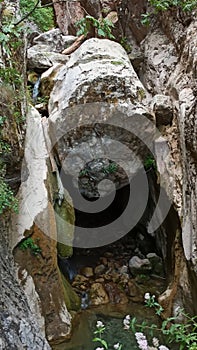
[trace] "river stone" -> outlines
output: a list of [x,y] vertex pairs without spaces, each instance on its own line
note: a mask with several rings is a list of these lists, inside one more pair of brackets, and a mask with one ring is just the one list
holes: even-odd
[[133,299],[131,300],[136,302],[138,301],[142,301],[142,295],[141,295],[139,287],[136,285],[135,281],[131,280],[129,280],[128,285],[128,292],[129,296]]
[[98,305],[107,304],[109,302],[109,298],[107,293],[105,289],[101,283],[94,283],[91,285],[90,294],[91,305],[97,306]]
[[155,253],[151,253],[147,254],[147,258],[150,262],[152,266],[152,270],[153,270],[152,272],[160,276],[162,276],[164,272],[162,258],[160,257]]
[[110,302],[113,304],[126,304],[128,301],[128,299],[124,292],[118,287],[116,283],[112,282],[108,282],[110,283],[105,283],[105,288],[108,294]]
[[103,274],[106,268],[107,267],[103,264],[99,264],[101,265],[96,266],[94,270],[94,272],[96,275],[100,275]]
[[137,276],[135,275],[144,274],[149,274],[151,272],[152,268],[150,261],[147,259],[142,259],[137,256],[133,256],[129,261],[129,269],[132,275]]
[[94,268],[90,267],[86,266],[88,267],[84,267],[80,269],[81,274],[88,278],[94,276],[93,269]]
[[128,274],[128,266],[126,265],[124,265],[120,267],[118,271],[121,275],[124,274]]

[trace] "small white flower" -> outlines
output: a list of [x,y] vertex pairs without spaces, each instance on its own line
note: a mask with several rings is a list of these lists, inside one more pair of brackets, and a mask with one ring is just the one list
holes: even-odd
[[114,349],[119,349],[120,345],[120,343],[115,343],[117,344],[114,344],[113,348],[114,346]]
[[159,341],[155,336],[152,341],[152,342],[155,348],[156,346],[156,349],[159,345]]
[[98,347],[94,350],[104,350],[103,346],[102,348],[100,348],[102,347]]
[[123,321],[124,329],[129,330],[130,328],[130,317],[131,319],[130,315],[126,315]]
[[148,293],[145,293],[144,298],[145,301],[148,301],[150,298],[150,293],[146,292]]
[[169,350],[169,348],[165,347],[167,346],[162,345],[160,347],[159,345],[159,350]]
[[98,328],[104,327],[104,325],[102,321],[97,321],[96,326]]

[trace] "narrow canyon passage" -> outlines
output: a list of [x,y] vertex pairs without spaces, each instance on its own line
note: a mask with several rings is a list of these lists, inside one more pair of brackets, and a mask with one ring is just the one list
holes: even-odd
[[[74,321],[75,329],[70,341],[54,347],[54,349],[61,350],[67,349],[78,350],[84,349],[91,344],[91,338],[96,320],[101,319],[113,326],[117,333],[116,336],[122,337],[123,345],[126,340],[132,344],[131,339],[124,338],[120,327],[123,318],[129,312],[140,317],[144,302],[144,295],[147,291],[158,296],[165,291],[170,279],[170,274],[173,269],[173,259],[171,256],[171,251],[178,223],[177,215],[172,207],[163,225],[154,236],[150,235],[147,231],[148,223],[155,209],[155,200],[158,196],[158,190],[157,177],[154,169],[149,169],[147,175],[149,182],[149,194],[148,201],[141,219],[127,234],[107,245],[93,248],[77,247],[75,245],[78,241],[77,235],[81,233],[80,228],[85,227],[89,228],[100,227],[109,223],[121,215],[127,205],[130,192],[130,184],[116,191],[116,195],[110,206],[102,212],[94,214],[89,214],[75,209],[76,222],[75,220],[76,227],[73,254],[70,258],[58,258],[59,267],[62,273],[71,284],[74,291],[79,295],[81,302],[81,310]],[[143,188],[135,197],[135,204],[138,205],[143,202]],[[108,333],[108,337],[109,341],[113,338],[112,333]],[[90,206],[94,198],[88,199]],[[85,332],[86,336],[81,339],[81,335]],[[75,197],[73,197],[74,207],[75,207]],[[140,175],[140,171],[136,176],[137,179]],[[161,234],[165,235],[161,240]],[[133,349],[135,349],[135,345],[133,341]],[[136,180],[134,177],[133,186]],[[147,320],[150,316],[146,315]],[[154,315],[151,314],[154,320]]]

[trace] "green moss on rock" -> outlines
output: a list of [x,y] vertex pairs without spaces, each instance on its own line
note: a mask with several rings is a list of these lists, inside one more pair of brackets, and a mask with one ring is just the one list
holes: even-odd
[[[74,237],[74,225],[75,217],[71,199],[67,192],[65,190],[65,197],[60,207],[57,203],[55,206],[56,215],[57,235],[57,248],[58,254],[62,257],[68,257],[72,256],[73,252],[72,242]],[[68,245],[61,242],[69,243],[68,244]]]
[[62,273],[61,275],[63,283],[64,289],[65,302],[68,309],[70,312],[70,310],[77,311],[80,309],[81,302],[79,297],[76,293],[72,288],[72,287],[68,281],[66,279]]

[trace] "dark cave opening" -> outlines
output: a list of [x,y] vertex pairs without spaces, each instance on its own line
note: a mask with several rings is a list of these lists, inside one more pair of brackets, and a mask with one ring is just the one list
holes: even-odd
[[[159,188],[156,171],[152,168],[145,173],[148,179],[149,191],[146,205],[144,205],[144,188],[137,186],[137,192],[134,191],[134,199],[130,208],[130,223],[121,222],[124,226],[125,234],[114,235],[114,240],[109,244],[92,247],[78,246],[78,239],[81,234],[81,227],[89,229],[97,227],[101,227],[109,224],[121,216],[128,204],[129,198],[131,194],[131,188],[134,189],[138,182],[136,182],[141,175],[140,170],[129,184],[121,188],[117,189],[113,200],[109,206],[102,211],[95,213],[89,213],[75,208],[75,238],[73,244],[73,255],[69,258],[64,258],[58,257],[59,266],[62,272],[71,282],[77,274],[80,274],[86,266],[90,266],[94,269],[102,260],[101,258],[109,255],[116,265],[128,266],[131,258],[136,256],[143,260],[152,255],[157,256],[157,259],[160,263],[160,267],[151,273],[163,279],[168,278],[172,274],[173,266],[172,248],[176,230],[178,225],[177,214],[172,207],[164,222],[158,230],[153,235],[148,233],[147,227],[155,209],[159,193]],[[76,207],[77,196],[75,196],[76,190],[73,186],[71,190],[71,178],[65,177],[63,182],[67,185],[73,199],[74,207]],[[137,218],[136,209],[142,205],[144,206],[143,213],[138,222],[132,227],[132,216]],[[85,198],[89,206],[99,198]],[[121,230],[121,225],[118,229]]]

